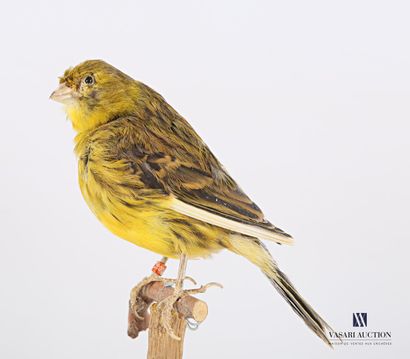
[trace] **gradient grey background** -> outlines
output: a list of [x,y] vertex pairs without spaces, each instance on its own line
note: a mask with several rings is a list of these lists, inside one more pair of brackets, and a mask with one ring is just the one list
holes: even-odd
[[[242,187],[261,207],[272,222],[293,234],[297,245],[289,247],[268,244],[275,258],[303,295],[336,330],[352,330],[352,312],[368,312],[368,330],[392,331],[393,343],[390,347],[339,347],[331,351],[309,331],[257,269],[240,257],[224,251],[210,260],[190,262],[188,272],[200,282],[218,281],[226,285],[224,290],[213,289],[203,296],[209,305],[210,315],[199,331],[186,333],[186,358],[405,358],[409,353],[408,338],[409,302],[408,275],[410,174],[409,159],[410,38],[409,6],[407,1],[119,1],[113,2],[72,0],[68,2],[44,1],[2,3],[0,11],[1,187],[0,298],[0,358],[144,358],[146,351],[147,334],[134,341],[126,336],[127,304],[129,289],[147,273],[158,256],[114,237],[96,220],[83,201],[77,185],[76,160],[72,152],[74,134],[59,105],[47,99],[57,84],[57,78],[67,67],[89,58],[102,58],[159,91],[192,124]],[[170,262],[168,275],[176,275],[176,262]]]

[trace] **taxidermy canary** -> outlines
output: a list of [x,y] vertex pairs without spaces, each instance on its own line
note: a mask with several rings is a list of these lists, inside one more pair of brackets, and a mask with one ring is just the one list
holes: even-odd
[[180,268],[174,301],[182,295],[181,287],[187,259],[205,257],[223,249],[227,249],[246,258],[260,269],[292,308],[319,337],[330,345],[326,332],[330,327],[301,296],[273,259],[262,241],[267,240],[282,244],[291,244],[292,237],[266,220],[261,210],[241,189],[186,120],[155,91],[101,60],[90,60],[68,69],[60,79],[60,85],[51,95],[52,99],[62,103],[75,131],[75,152],[78,157],[78,173],[81,192],[90,208],[101,222],[114,234],[137,245],[166,257],[180,259]]

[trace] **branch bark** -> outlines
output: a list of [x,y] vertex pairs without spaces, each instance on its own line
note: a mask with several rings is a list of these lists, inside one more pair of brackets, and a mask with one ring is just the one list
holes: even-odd
[[[176,311],[173,323],[173,330],[176,335],[182,339],[180,341],[172,339],[161,325],[161,313],[154,302],[159,302],[169,296],[174,292],[174,288],[164,286],[163,282],[152,282],[143,287],[140,294],[139,303],[140,310],[138,314],[142,319],[138,318],[131,310],[131,303],[129,303],[128,328],[128,335],[132,338],[138,337],[139,333],[149,328],[149,336],[148,359],[182,359],[183,344],[186,326],[186,319],[193,319],[198,322],[202,322],[206,319],[208,312],[208,308],[206,303],[194,297],[188,295],[183,297],[176,303],[175,308]],[[150,313],[147,311],[150,307]]]

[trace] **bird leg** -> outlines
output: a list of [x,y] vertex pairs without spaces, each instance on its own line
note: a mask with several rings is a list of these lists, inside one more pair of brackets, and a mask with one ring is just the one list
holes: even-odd
[[175,282],[175,288],[173,294],[165,299],[158,303],[158,309],[161,313],[161,323],[170,337],[176,340],[182,339],[175,335],[172,329],[172,325],[173,319],[172,317],[173,313],[174,305],[181,297],[183,293],[183,281],[185,274],[187,263],[187,258],[186,254],[181,254],[179,266],[178,271],[178,276]]
[[161,311],[161,323],[170,337],[176,340],[181,340],[181,338],[175,335],[172,329],[173,315],[174,306],[177,301],[183,297],[192,294],[200,293],[204,293],[209,287],[216,286],[223,288],[220,284],[213,282],[203,285],[196,289],[183,290],[183,283],[185,279],[189,279],[191,281],[195,284],[197,283],[190,277],[186,277],[185,275],[187,264],[187,258],[186,254],[181,254],[179,266],[177,279],[175,281],[175,288],[173,294],[165,299],[158,303],[158,310]]

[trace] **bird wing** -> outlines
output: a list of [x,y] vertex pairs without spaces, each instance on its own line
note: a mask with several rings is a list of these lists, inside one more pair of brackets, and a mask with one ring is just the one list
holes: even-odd
[[129,129],[122,133],[121,144],[127,148],[120,149],[120,153],[127,153],[127,161],[132,161],[134,165],[139,168],[140,179],[145,186],[161,189],[172,198],[171,209],[186,215],[229,230],[262,239],[272,240],[279,243],[292,243],[292,237],[266,220],[260,208],[247,196],[230,176],[205,144],[186,121],[181,117],[167,125],[160,126],[146,119],[144,123],[139,118],[127,117],[115,121],[123,121],[121,125],[117,124],[118,128]]

